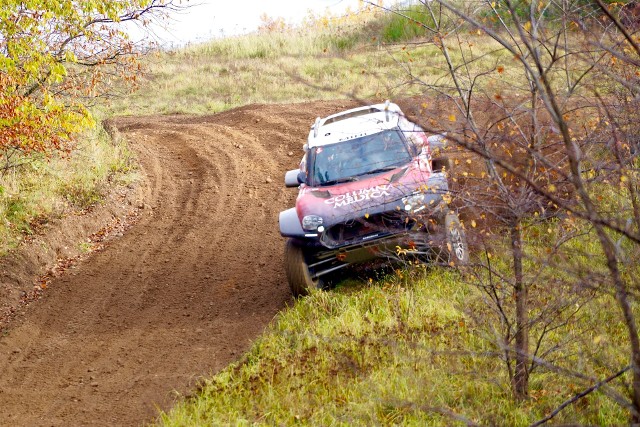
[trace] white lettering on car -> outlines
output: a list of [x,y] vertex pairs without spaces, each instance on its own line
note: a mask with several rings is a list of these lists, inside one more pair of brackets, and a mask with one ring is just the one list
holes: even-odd
[[342,207],[372,199],[375,199],[391,195],[389,191],[394,187],[390,184],[385,185],[381,185],[370,188],[357,190],[325,200],[325,203],[332,205],[336,208]]

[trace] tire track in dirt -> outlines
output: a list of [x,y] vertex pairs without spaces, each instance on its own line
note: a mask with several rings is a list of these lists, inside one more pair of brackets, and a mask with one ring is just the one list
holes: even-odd
[[292,301],[282,267],[283,240],[278,233],[277,212],[293,204],[296,192],[282,187],[283,172],[296,166],[313,118],[353,105],[343,101],[291,105],[249,106],[211,116],[171,116],[116,119],[116,125],[138,155],[146,187],[146,207],[139,222],[124,235],[62,277],[53,281],[41,300],[31,305],[25,314],[10,325],[6,336],[0,338],[0,425],[137,425],[154,419],[158,408],[169,409],[177,393],[189,393],[200,376],[215,372],[239,357],[278,312]]

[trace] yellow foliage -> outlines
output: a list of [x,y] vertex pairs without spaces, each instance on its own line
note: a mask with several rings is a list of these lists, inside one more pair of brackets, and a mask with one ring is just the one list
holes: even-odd
[[93,125],[90,115],[82,103],[80,95],[91,95],[112,89],[106,80],[103,68],[118,65],[122,78],[135,83],[135,73],[140,72],[133,58],[133,46],[124,32],[110,25],[125,19],[139,20],[151,10],[164,7],[160,0],[132,0],[125,2],[98,0],[79,2],[52,0],[34,0],[27,2],[10,0],[3,2],[0,12],[0,50],[4,53],[0,59],[0,146],[4,152],[15,150],[28,154],[32,152],[48,152],[67,148],[75,133]]

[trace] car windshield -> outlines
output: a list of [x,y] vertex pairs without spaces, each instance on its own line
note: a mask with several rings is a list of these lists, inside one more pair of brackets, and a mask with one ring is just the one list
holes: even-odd
[[410,161],[411,157],[400,131],[396,129],[391,129],[374,134],[320,147],[314,149],[312,172],[312,185],[330,185],[338,182],[354,180],[359,176],[379,172],[397,167]]

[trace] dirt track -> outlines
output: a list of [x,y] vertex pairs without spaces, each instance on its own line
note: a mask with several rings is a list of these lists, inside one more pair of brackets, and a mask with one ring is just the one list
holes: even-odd
[[295,167],[301,155],[301,148],[313,119],[352,105],[342,102],[277,106],[250,106],[216,115],[193,117],[179,116],[117,119],[116,126],[138,154],[147,187],[142,219],[124,235],[62,277],[53,281],[42,298],[11,324],[7,335],[0,338],[0,425],[135,425],[154,419],[158,408],[168,409],[176,393],[189,393],[198,377],[220,369],[240,356],[278,311],[292,300],[282,270],[282,240],[277,230],[277,213],[294,202],[295,191],[283,188],[283,171]]

